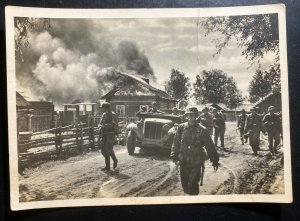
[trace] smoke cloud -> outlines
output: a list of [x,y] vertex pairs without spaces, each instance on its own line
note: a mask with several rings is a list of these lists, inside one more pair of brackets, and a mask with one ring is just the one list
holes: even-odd
[[53,101],[57,104],[70,103],[75,100],[80,100],[81,102],[96,101],[105,93],[115,85],[117,76],[114,70],[123,71],[129,71],[138,75],[148,77],[155,81],[154,72],[147,57],[144,52],[139,49],[138,45],[134,42],[122,39],[116,42],[107,38],[107,31],[104,27],[89,20],[80,19],[76,20],[64,19],[51,19],[51,29],[36,33],[30,33],[28,39],[30,43],[30,47],[23,50],[23,61],[16,60],[16,73],[18,84],[22,88],[27,88],[38,99],[49,100]]

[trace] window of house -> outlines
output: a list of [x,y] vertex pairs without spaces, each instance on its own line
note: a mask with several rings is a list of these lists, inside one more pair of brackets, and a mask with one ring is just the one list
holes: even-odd
[[116,113],[120,116],[125,116],[125,105],[116,105]]

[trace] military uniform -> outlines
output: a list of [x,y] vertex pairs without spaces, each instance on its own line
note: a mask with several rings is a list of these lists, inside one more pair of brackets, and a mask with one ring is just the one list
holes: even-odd
[[261,117],[255,113],[249,113],[251,114],[247,115],[245,123],[245,127],[244,131],[248,134],[249,139],[249,143],[255,155],[256,154],[257,154],[258,149],[259,151],[260,139],[260,134],[262,123]]
[[171,156],[174,162],[180,161],[180,168],[181,182],[184,192],[191,195],[199,195],[199,184],[201,173],[201,165],[206,159],[207,155],[213,163],[214,167],[218,165],[219,157],[209,133],[206,128],[197,123],[191,125],[187,122],[179,125],[176,133],[174,139],[171,152]]
[[267,113],[264,117],[263,119],[263,123],[264,127],[268,134],[268,137],[269,149],[271,153],[272,154],[277,153],[277,147],[280,143],[281,124],[281,121],[279,116],[274,114]]
[[244,144],[244,140],[247,144],[248,137],[249,136],[245,135],[245,124],[247,115],[246,114],[242,114],[238,116],[238,119],[237,126],[239,130],[240,134],[240,136],[242,144]]
[[105,159],[105,163],[106,167],[102,169],[110,169],[110,156],[114,162],[114,169],[116,166],[118,161],[114,152],[113,147],[115,139],[116,129],[117,128],[114,121],[114,115],[115,114],[110,111],[103,113],[100,121],[98,127],[100,128],[99,137],[99,145],[101,149],[101,152]]
[[225,125],[225,120],[222,114],[216,113],[215,112],[213,116],[214,128],[214,142],[217,147],[218,138],[220,137],[221,147],[224,148],[224,143]]
[[211,114],[207,113],[203,113],[198,117],[197,122],[198,122],[208,129],[208,130],[211,136],[213,132],[213,118]]

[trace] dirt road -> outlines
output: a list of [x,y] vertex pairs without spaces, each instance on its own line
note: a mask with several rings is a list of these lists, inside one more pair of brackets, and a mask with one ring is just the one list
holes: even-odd
[[[20,185],[20,201],[24,202],[31,201],[49,200],[58,199],[76,199],[108,197],[149,196],[174,196],[183,195],[180,180],[178,168],[171,162],[167,154],[156,150],[142,150],[137,148],[135,155],[129,157],[125,146],[116,146],[115,149],[119,162],[117,169],[106,172],[100,171],[105,164],[100,152],[90,152],[84,155],[70,158],[64,161],[58,161],[48,162],[36,168],[27,170],[19,177]],[[204,185],[200,187],[200,194],[231,194],[280,193],[284,190],[283,175],[283,165],[281,164],[282,152],[280,148],[278,155],[274,157],[270,156],[267,147],[266,137],[262,137],[262,149],[257,156],[254,156],[249,145],[241,145],[239,138],[235,130],[235,124],[231,123],[227,123],[227,129],[225,139],[225,144],[229,152],[219,151],[221,157],[220,160],[221,165],[218,171],[214,171],[209,161],[206,162],[206,167],[204,179]]]

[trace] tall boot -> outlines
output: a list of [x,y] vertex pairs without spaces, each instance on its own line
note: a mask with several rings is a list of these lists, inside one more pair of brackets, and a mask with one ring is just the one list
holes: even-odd
[[107,170],[110,170],[110,157],[108,156],[106,157],[105,158],[105,167],[101,169],[104,171]]
[[115,151],[112,151],[111,156],[111,157],[113,161],[113,168],[114,170],[117,166],[118,161],[114,152]]

